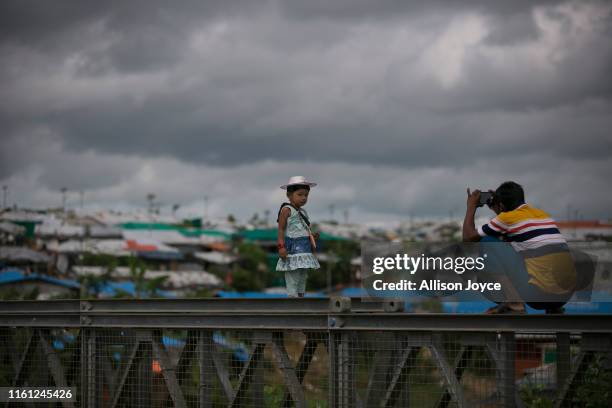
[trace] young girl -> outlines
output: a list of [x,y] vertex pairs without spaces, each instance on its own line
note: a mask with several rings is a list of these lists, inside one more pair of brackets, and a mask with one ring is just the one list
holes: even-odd
[[280,187],[287,190],[288,203],[283,203],[279,209],[278,220],[278,248],[280,257],[276,267],[276,271],[284,271],[288,297],[303,297],[305,292],[308,269],[319,269],[320,265],[313,253],[319,233],[312,234],[307,213],[302,207],[306,204],[310,189],[317,184],[309,182],[302,176],[295,176],[290,178],[288,183]]

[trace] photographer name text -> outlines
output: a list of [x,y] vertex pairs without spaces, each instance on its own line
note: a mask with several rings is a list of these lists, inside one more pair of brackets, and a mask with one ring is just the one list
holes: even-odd
[[380,280],[373,280],[372,289],[379,291],[463,291],[476,291],[480,292],[491,291],[500,291],[502,288],[499,282],[494,283],[490,282],[475,282],[468,279],[466,283],[460,282],[446,282],[439,280],[424,280],[419,282],[415,282],[410,280],[402,280],[395,282],[387,282]]

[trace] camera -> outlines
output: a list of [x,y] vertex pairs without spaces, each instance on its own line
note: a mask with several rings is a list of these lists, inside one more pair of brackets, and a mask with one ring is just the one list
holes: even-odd
[[479,207],[483,206],[486,204],[490,206],[492,204],[493,198],[493,193],[489,191],[482,191],[480,194],[479,203]]

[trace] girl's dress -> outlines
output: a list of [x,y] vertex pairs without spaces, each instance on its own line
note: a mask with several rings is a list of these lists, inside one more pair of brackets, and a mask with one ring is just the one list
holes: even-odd
[[[313,253],[309,237],[309,232],[304,221],[301,218],[297,210],[291,206],[287,206],[291,212],[288,218],[285,234],[285,247],[287,251],[286,261],[279,257],[276,268],[277,271],[290,271],[300,269],[319,269],[320,265],[317,259]],[[306,211],[301,209],[302,212],[308,217]]]

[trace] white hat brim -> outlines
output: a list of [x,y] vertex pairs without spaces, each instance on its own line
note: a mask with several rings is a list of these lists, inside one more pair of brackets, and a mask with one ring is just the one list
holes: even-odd
[[286,184],[281,186],[280,188],[283,189],[287,189],[288,186],[295,185],[309,185],[307,186],[313,187],[317,185],[317,183],[310,182],[304,181],[305,182],[301,182]]

